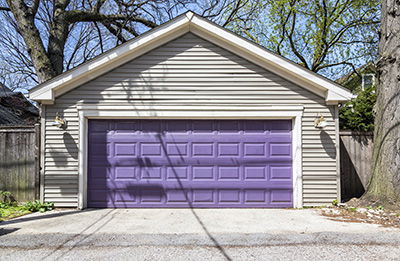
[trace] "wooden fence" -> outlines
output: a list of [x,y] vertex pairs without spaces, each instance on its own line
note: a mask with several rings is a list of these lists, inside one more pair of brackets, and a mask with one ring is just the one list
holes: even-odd
[[369,180],[372,160],[373,142],[373,132],[367,132],[345,131],[340,131],[340,155],[341,191],[342,199],[345,200],[355,197],[360,197],[364,192]]
[[31,201],[39,197],[39,154],[40,128],[38,123],[37,125],[30,127],[14,127],[0,127],[0,190],[10,191],[13,197],[20,202]]

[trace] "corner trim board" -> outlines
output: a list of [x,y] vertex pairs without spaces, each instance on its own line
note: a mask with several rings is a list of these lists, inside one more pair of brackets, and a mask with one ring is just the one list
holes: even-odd
[[338,106],[334,106],[335,112],[334,111],[335,123],[335,135],[336,159],[336,172],[337,178],[336,176],[337,182],[337,196],[338,202],[341,202],[341,182],[340,163],[340,140],[339,121],[339,110]]
[[40,191],[39,189],[40,197],[40,201],[44,203],[44,191],[45,183],[44,185],[45,179],[45,154],[46,128],[46,106],[42,104],[40,107],[41,107],[41,117],[40,124],[41,122],[40,131],[40,182]]

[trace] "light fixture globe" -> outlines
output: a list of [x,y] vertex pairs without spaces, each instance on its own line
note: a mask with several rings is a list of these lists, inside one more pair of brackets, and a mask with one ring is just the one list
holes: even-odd
[[316,119],[315,122],[315,128],[319,128],[322,129],[329,125],[327,121],[325,120],[323,116],[320,116],[322,117]]
[[56,114],[55,120],[52,124],[52,126],[56,126],[56,127],[61,129],[64,128],[65,128],[66,124],[66,120],[60,117],[58,111]]

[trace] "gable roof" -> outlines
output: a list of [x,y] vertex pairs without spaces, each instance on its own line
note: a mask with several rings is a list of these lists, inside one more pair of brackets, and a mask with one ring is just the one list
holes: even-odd
[[0,97],[6,97],[14,94],[9,88],[2,83],[0,81]]
[[7,88],[4,84],[0,83],[0,126],[7,126],[32,125],[36,123],[39,115],[39,110],[32,104],[27,100],[21,92],[14,92]]
[[30,99],[46,104],[52,104],[57,97],[107,72],[112,70],[125,63],[138,57],[143,54],[164,44],[186,33],[190,32],[248,60],[324,98],[327,104],[335,104],[349,100],[353,97],[349,91],[336,83],[305,68],[279,55],[232,32],[189,11],[139,36],[115,48],[108,51],[85,63],[35,87],[30,90],[29,95]]

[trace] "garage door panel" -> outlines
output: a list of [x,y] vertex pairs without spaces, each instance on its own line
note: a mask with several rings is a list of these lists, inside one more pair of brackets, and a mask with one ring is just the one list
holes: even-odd
[[91,127],[91,134],[95,134],[100,132],[101,133],[107,132],[107,131],[111,130],[111,122],[103,121],[99,121],[93,122],[92,120],[91,124],[90,129]]
[[218,166],[217,169],[217,180],[224,181],[229,180],[240,181],[242,180],[241,175],[241,167],[239,166]]
[[244,180],[265,180],[267,177],[267,166],[263,165],[260,166],[254,165],[250,166],[244,166]]
[[289,121],[274,121],[270,123],[269,131],[270,133],[271,134],[277,135],[282,134],[287,134],[291,132],[292,128],[292,123]]
[[214,203],[215,201],[215,191],[211,189],[194,189],[192,190],[193,200],[193,204],[205,204]]
[[185,181],[189,180],[190,176],[189,177],[190,171],[190,167],[188,166],[178,166],[174,167],[168,166],[166,168],[166,179],[167,181],[170,180],[174,182],[177,180]]
[[91,203],[101,204],[105,204],[111,201],[112,201],[112,190],[104,189],[93,189],[89,191],[88,197]]
[[227,121],[223,122],[218,122],[217,125],[217,130],[219,134],[228,134],[226,135],[233,134],[238,134],[241,130],[241,122],[239,121]]
[[112,146],[108,143],[95,142],[91,142],[89,145],[89,150],[91,151],[90,156],[101,156],[106,157],[110,155],[111,147]]
[[218,142],[217,145],[217,156],[220,157],[239,157],[242,155],[241,150],[240,142]]
[[135,166],[117,166],[116,168],[115,166],[114,176],[114,180],[117,181],[122,180],[120,181],[126,182],[130,180],[136,180],[138,179],[137,174],[137,167]]
[[195,166],[192,166],[192,178],[193,182],[214,181],[215,181],[215,170],[214,165],[199,165]]
[[172,120],[165,123],[165,129],[164,133],[167,135],[171,133],[172,134],[185,134],[189,132],[190,130],[188,127],[188,122],[184,121],[176,121]]
[[136,155],[136,143],[134,142],[115,142],[114,145],[114,155],[117,156],[124,156],[131,157]]
[[162,127],[162,121],[155,121],[147,120],[145,121],[138,121],[139,126],[139,131],[143,133],[144,134],[157,134],[161,133]]
[[269,170],[270,176],[270,180],[290,180],[292,176],[292,167],[283,165],[281,166],[277,165],[274,165],[270,166],[270,172]]
[[288,189],[275,189],[270,191],[271,199],[271,203],[287,203],[291,202],[292,195],[292,191]]
[[272,157],[291,157],[291,153],[292,149],[291,144],[286,142],[270,142],[269,145],[269,156]]
[[255,204],[266,203],[267,201],[267,191],[266,191],[263,189],[246,189],[244,193],[245,197],[244,199],[247,204]]
[[163,200],[165,198],[164,194],[164,190],[162,188],[154,189],[150,188],[145,190],[140,190],[140,203],[145,203],[142,205],[145,205],[147,203],[156,204],[160,205],[164,203]]
[[258,121],[234,120],[207,121],[203,120],[190,121],[178,120],[89,120],[88,195],[88,205],[92,207],[288,207],[292,206],[293,191],[292,169],[291,120]]
[[137,134],[137,127],[136,122],[132,121],[126,121],[122,122],[116,122],[114,123],[115,125],[114,129],[116,134]]
[[166,189],[166,203],[169,204],[181,204],[186,205],[189,199],[188,194],[189,196],[189,190],[172,189],[168,189],[167,191]]
[[115,195],[115,199],[114,202],[118,204],[133,204],[137,203],[138,193],[136,190],[114,190],[113,194]]
[[222,189],[218,191],[218,203],[233,204],[240,204],[241,202],[241,194],[239,189]]
[[172,157],[175,156],[184,157],[188,157],[189,155],[189,148],[190,144],[187,142],[166,142],[165,151],[166,149],[166,156]]

